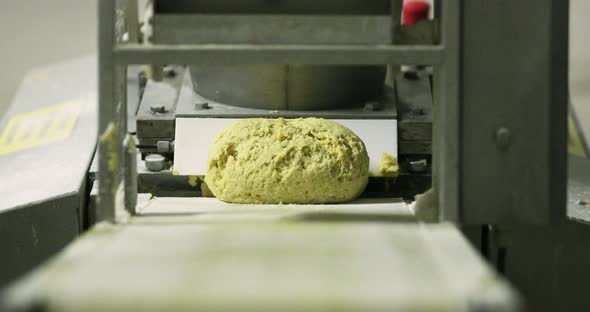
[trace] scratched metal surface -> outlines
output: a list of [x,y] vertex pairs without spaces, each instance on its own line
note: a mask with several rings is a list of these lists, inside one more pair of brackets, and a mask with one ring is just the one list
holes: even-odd
[[87,170],[94,152],[96,141],[96,62],[94,57],[90,56],[34,70],[24,80],[12,104],[0,123],[0,131],[4,130],[8,122],[13,116],[49,107],[71,101],[76,101],[79,105],[79,113],[69,137],[51,143],[0,155],[0,287],[36,266],[60,250],[76,237],[81,229],[84,218],[82,207],[85,201]]

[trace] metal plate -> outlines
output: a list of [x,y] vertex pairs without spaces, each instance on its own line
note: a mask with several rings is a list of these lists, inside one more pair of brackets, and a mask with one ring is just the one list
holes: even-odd
[[[567,87],[568,21],[567,1],[556,1],[546,0],[536,1],[533,7],[529,1],[516,2],[477,0],[463,1],[462,52],[462,80],[461,150],[459,170],[461,176],[462,218],[464,222],[473,224],[482,223],[496,224],[509,223],[543,224],[562,219],[565,214],[566,190],[566,141],[568,93]],[[543,21],[543,30],[530,20]],[[498,133],[503,129],[507,130],[503,136]]]
[[[175,174],[205,176],[207,169],[207,160],[209,147],[221,129],[239,119],[225,118],[177,118],[176,123],[174,166],[174,170]],[[368,152],[370,160],[370,170],[375,173],[383,153],[388,153],[397,158],[397,121],[393,119],[368,120],[340,119],[333,119],[355,132],[364,142]]]
[[280,221],[360,221],[401,222],[413,222],[417,221],[409,205],[399,199],[393,198],[361,198],[349,203],[339,204],[311,205],[252,205],[225,203],[215,198],[205,198],[201,197],[185,198],[162,197],[154,199],[138,211],[138,215],[142,217],[135,220],[140,224],[171,224],[180,221],[184,223],[198,223],[202,222],[211,223],[253,222]]
[[[85,216],[83,208],[86,200],[87,171],[93,156],[96,144],[97,119],[96,104],[96,58],[92,56],[37,69],[27,75],[0,126],[0,132],[17,130],[25,132],[12,143],[19,145],[19,149],[7,149],[0,156],[0,246],[1,253],[0,258],[0,287],[39,264],[60,250],[78,235],[84,224]],[[39,122],[20,127],[19,123],[27,120]],[[9,120],[18,120],[11,128]],[[48,127],[44,130],[41,123]]]
[[221,15],[199,14],[182,14],[178,15],[165,14],[154,16],[154,43],[263,43],[293,44],[302,43],[335,44],[388,44],[392,42],[392,18],[388,15],[349,15],[345,16],[333,15],[314,16],[310,15],[252,15],[242,14],[238,15],[226,14]]

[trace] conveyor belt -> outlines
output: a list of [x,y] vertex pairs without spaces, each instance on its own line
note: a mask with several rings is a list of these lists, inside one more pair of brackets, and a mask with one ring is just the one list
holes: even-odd
[[[4,298],[11,307],[22,307],[33,303],[52,311],[229,311],[238,309],[243,311],[280,310],[314,311],[319,310],[356,311],[382,310],[397,311],[510,311],[517,307],[516,299],[511,289],[488,268],[452,224],[421,224],[412,222],[356,221],[352,218],[296,218],[296,206],[266,207],[222,204],[213,199],[168,199],[154,200],[126,225],[99,224],[50,263],[11,289]],[[367,215],[402,215],[410,213],[403,203],[382,203],[364,203]],[[303,214],[358,215],[358,211],[350,207],[318,207],[308,206]]]

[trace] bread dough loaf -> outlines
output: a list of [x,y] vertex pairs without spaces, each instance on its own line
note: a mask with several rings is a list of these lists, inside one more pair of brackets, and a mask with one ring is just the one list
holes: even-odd
[[369,158],[364,144],[358,136],[347,128],[333,121],[315,118],[291,119],[244,119],[233,123],[223,129],[214,141],[209,151],[208,168],[205,180],[212,193],[219,199],[227,202],[249,204],[268,204],[281,203],[304,204],[337,203],[351,201],[360,195],[368,183],[369,165]]

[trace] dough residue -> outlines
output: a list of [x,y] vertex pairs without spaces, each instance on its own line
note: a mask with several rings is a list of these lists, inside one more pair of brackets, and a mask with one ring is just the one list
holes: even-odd
[[354,132],[336,122],[317,118],[283,119],[244,119],[233,123],[222,130],[214,141],[209,151],[208,168],[205,180],[212,193],[221,200],[236,203],[253,204],[274,204],[278,203],[307,204],[334,203],[351,201],[360,195],[368,183],[369,159],[364,143]]
[[397,177],[399,173],[399,166],[397,158],[388,153],[383,153],[376,172],[375,176],[380,177]]

